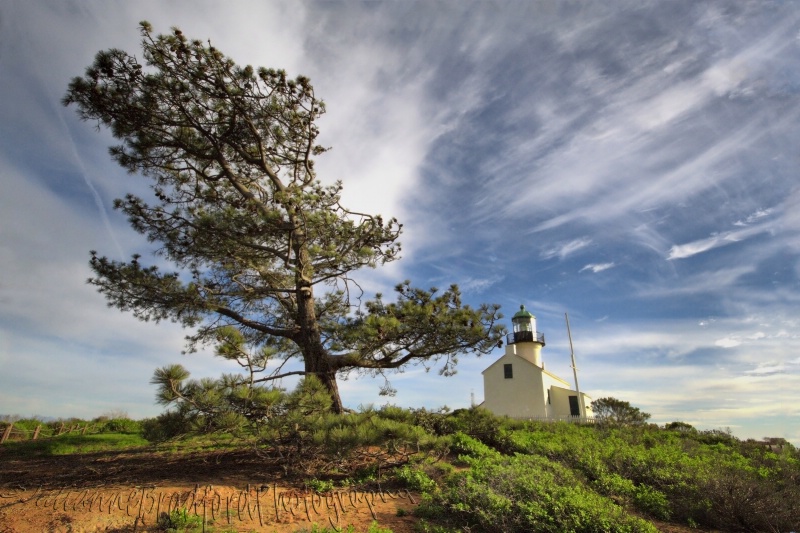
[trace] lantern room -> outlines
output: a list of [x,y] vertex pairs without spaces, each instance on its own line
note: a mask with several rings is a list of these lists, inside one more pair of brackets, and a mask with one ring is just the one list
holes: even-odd
[[522,342],[534,342],[544,346],[545,344],[544,335],[536,330],[536,318],[533,314],[526,310],[524,305],[520,305],[520,309],[512,318],[513,333],[507,335],[507,344],[514,344]]

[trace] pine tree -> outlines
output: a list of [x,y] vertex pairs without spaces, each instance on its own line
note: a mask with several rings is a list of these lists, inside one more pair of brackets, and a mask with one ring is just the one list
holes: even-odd
[[[498,305],[482,305],[477,310],[462,304],[457,286],[443,292],[415,289],[407,281],[396,286],[396,302],[384,303],[380,294],[370,301],[361,301],[361,292],[351,275],[363,267],[376,267],[399,258],[401,225],[396,219],[354,212],[340,205],[341,183],[322,185],[314,171],[314,158],[327,150],[316,143],[319,131],[315,122],[326,110],[306,76],[289,79],[285,71],[237,65],[208,43],[187,39],[178,28],[167,35],[153,35],[150,24],[142,22],[142,61],[121,50],[100,51],[84,76],[72,80],[62,103],[76,105],[81,118],[108,128],[121,144],[110,149],[111,157],[131,173],[149,179],[155,199],[149,201],[131,194],[115,202],[115,207],[127,215],[132,227],[158,246],[153,252],[172,265],[172,272],[142,264],[138,255],[126,263],[92,253],[90,265],[95,275],[90,280],[112,305],[143,320],[174,320],[193,330],[188,338],[190,351],[205,343],[216,344],[218,355],[238,362],[246,370],[249,387],[293,374],[316,375],[330,393],[335,413],[343,410],[335,377],[356,370],[378,373],[416,363],[442,363],[441,373],[453,374],[459,352],[488,353],[503,336]],[[267,370],[269,361],[302,359],[304,369],[295,371]]]

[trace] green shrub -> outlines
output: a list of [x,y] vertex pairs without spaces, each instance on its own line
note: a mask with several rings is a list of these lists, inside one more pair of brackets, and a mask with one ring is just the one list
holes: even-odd
[[141,421],[142,433],[143,437],[151,442],[163,442],[170,439],[191,433],[193,429],[191,421],[185,414],[177,411],[168,411],[155,418],[146,419]]
[[671,514],[670,503],[665,494],[647,485],[642,485],[635,488],[633,499],[637,508],[654,517],[663,520],[669,520]]
[[173,510],[170,513],[162,512],[158,519],[158,527],[163,530],[169,533],[182,533],[188,531],[193,531],[203,526],[202,518],[194,514],[190,514],[185,508]]
[[598,533],[618,532],[623,533],[644,532],[651,533],[657,531],[650,524],[638,518],[630,516],[620,507],[610,500],[586,488],[570,469],[543,457],[518,455],[513,457],[497,456],[483,456],[480,461],[471,461],[469,470],[453,476],[441,492],[421,504],[420,516],[442,520],[465,527],[479,526],[482,531],[527,532],[554,532]]
[[615,496],[625,500],[632,499],[636,492],[636,487],[632,481],[623,477],[616,473],[608,473],[595,480],[591,485],[601,494],[608,496]]
[[417,468],[406,465],[395,471],[395,477],[403,483],[409,489],[414,491],[426,493],[435,491],[437,487],[436,482],[426,473],[418,467]]
[[448,419],[453,432],[461,432],[486,444],[497,449],[504,449],[507,444],[507,434],[502,428],[504,422],[508,423],[508,419],[503,419],[480,407],[472,407],[468,409],[461,409],[454,411]]
[[335,488],[334,482],[329,480],[321,480],[314,478],[315,479],[307,480],[306,483],[307,487],[317,493],[324,493],[329,492]]
[[451,451],[460,456],[464,456],[476,458],[489,457],[493,457],[499,455],[499,453],[479,440],[461,432],[457,432],[450,437]]
[[113,433],[136,434],[142,433],[143,429],[143,425],[142,421],[137,421],[126,418],[115,418],[96,423],[95,431],[103,433]]

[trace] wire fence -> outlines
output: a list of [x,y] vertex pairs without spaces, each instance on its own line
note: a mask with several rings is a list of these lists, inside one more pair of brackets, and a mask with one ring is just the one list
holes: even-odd
[[89,432],[94,428],[93,424],[85,422],[81,423],[74,423],[62,422],[46,424],[39,424],[34,428],[17,425],[13,422],[0,422],[0,445],[8,442],[15,441],[36,440],[40,438],[51,438],[73,433],[85,434]]
[[510,417],[516,420],[518,420],[548,422],[563,422],[585,424],[593,424],[599,421],[597,417],[591,417],[571,416],[568,415],[564,416],[546,416]]

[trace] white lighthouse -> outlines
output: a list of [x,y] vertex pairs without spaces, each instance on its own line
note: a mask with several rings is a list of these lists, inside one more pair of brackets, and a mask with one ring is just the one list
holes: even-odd
[[[536,317],[521,305],[519,310],[512,318],[513,332],[507,336],[505,354],[483,371],[484,389],[484,401],[481,406],[498,415],[504,415],[516,418],[547,419],[573,419],[593,416],[589,406],[591,398],[572,389],[567,381],[547,371],[542,360],[542,349],[545,345],[544,335],[536,330]],[[581,405],[585,406],[586,414],[581,413]],[[579,393],[583,401],[579,401]]]

